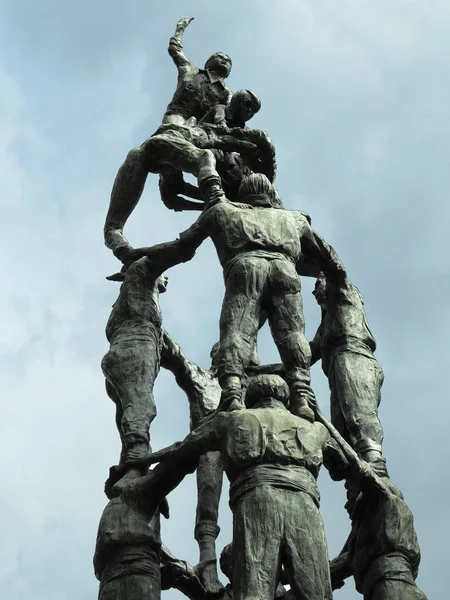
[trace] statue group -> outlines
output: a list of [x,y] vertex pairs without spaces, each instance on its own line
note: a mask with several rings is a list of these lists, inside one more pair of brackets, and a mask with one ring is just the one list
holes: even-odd
[[[276,165],[274,146],[266,132],[249,128],[246,124],[262,106],[257,94],[249,90],[230,91],[224,82],[231,72],[231,59],[223,53],[212,54],[201,69],[192,64],[183,53],[182,36],[192,19],[180,19],[168,48],[178,71],[177,89],[155,134],[129,152],[115,179],[105,225],[105,242],[122,264],[121,271],[108,278],[122,283],[105,330],[111,347],[101,362],[108,394],[116,406],[116,423],[121,442],[120,462],[111,468],[104,488],[109,501],[100,520],[94,560],[95,572],[100,582],[99,600],[157,600],[163,589],[175,588],[193,600],[224,598],[238,600],[327,600],[351,576],[365,600],[427,600],[415,583],[421,557],[410,511],[399,489],[390,480],[382,450],[383,432],[378,415],[384,373],[374,355],[376,344],[366,320],[363,300],[334,249],[313,230],[308,214],[285,209],[274,184]],[[211,367],[206,370],[191,362],[164,329],[158,296],[167,290],[167,269],[192,259],[198,246],[210,236],[223,270],[225,290],[219,324],[220,338],[211,351]],[[199,218],[174,241],[135,249],[124,236],[122,229],[141,197],[148,173],[158,173],[161,199],[169,210],[199,210]],[[160,540],[160,515],[168,517],[167,495],[194,470],[197,477],[197,509],[194,535],[200,549],[196,567],[173,556]],[[152,388],[161,366],[171,371],[189,401],[190,432],[184,440],[160,451],[151,449],[151,428],[157,412]],[[323,463],[333,480],[345,481],[351,530],[339,556],[329,561],[316,479]],[[216,544],[219,506],[224,471],[230,482],[230,505],[233,515],[233,538],[220,555],[220,568],[229,581],[225,587],[219,579]],[[311,343],[305,336],[300,276],[316,277],[314,293],[323,317]],[[329,382],[331,422],[322,415],[310,382],[310,364],[320,360]],[[267,320],[282,363],[261,366],[257,353],[257,333]],[[185,182],[183,172],[196,176],[198,186]]]

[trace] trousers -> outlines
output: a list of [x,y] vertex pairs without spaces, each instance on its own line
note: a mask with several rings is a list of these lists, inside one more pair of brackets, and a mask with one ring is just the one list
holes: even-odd
[[332,598],[327,548],[323,524],[319,511],[313,499],[306,493],[262,485],[251,490],[239,500],[234,510],[233,519],[233,584],[234,600],[273,600],[280,574],[282,565],[288,575],[292,591],[296,600],[328,600]]
[[160,368],[160,336],[155,329],[145,324],[140,327],[136,326],[131,329],[127,327],[122,331],[117,331],[111,340],[111,347],[102,360],[102,369],[106,379],[108,394],[117,405],[116,421],[123,446],[135,442],[149,442],[149,433],[150,425],[156,415],[156,407],[153,394],[154,383]]
[[309,370],[311,357],[310,349],[304,333],[304,320],[300,281],[293,262],[274,252],[273,258],[258,256],[254,254],[242,254],[236,259],[226,273],[225,284],[226,289],[220,319],[220,346],[218,359],[219,365],[218,372],[219,380],[228,375],[237,375],[242,377],[251,360],[256,342],[262,314],[266,310],[271,332],[287,374],[289,383],[296,379],[299,371]]
[[337,353],[330,366],[328,376],[331,395],[331,422],[362,458],[365,452],[375,449],[380,451],[383,439],[383,431],[381,423],[378,417],[378,408],[381,398],[381,388],[384,377],[382,370],[378,362],[373,358],[354,352],[344,350]]

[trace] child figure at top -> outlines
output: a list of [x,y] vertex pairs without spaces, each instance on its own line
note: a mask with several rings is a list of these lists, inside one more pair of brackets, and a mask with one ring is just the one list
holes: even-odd
[[185,29],[194,18],[185,18],[178,21],[174,35],[170,38],[168,51],[178,69],[178,78],[176,90],[163,118],[163,124],[169,124],[184,125],[190,117],[195,117],[199,121],[210,109],[219,104],[227,105],[231,97],[231,90],[226,86],[224,80],[230,75],[232,63],[230,57],[220,52],[215,53],[208,58],[203,69],[200,69],[188,60],[183,51],[182,39]]

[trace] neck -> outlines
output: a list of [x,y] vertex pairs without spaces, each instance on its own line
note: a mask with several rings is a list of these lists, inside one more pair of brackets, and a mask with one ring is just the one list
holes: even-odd
[[224,79],[224,74],[219,72],[220,71],[209,69],[207,69],[208,72],[215,77],[222,79]]
[[275,399],[275,398],[268,397],[260,400],[252,407],[255,408],[280,408],[286,410],[287,410],[285,405],[280,401]]
[[272,206],[270,198],[265,194],[251,194],[239,199],[239,203],[248,204],[252,206],[259,207],[264,207],[271,208]]

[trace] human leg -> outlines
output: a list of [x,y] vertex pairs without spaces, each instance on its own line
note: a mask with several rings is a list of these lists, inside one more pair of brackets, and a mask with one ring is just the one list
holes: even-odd
[[[190,140],[185,138],[188,132],[168,129],[159,133],[148,140],[148,145],[158,165],[157,171],[162,172],[168,166],[178,171],[189,173],[197,177],[199,192],[206,202],[213,200],[222,194],[220,179],[216,169],[216,160],[212,151],[208,149],[202,149],[198,147]],[[199,139],[206,136],[206,132],[201,132]],[[189,201],[184,200],[183,205],[185,209]],[[198,136],[192,135],[193,140],[197,141]]]
[[376,583],[368,595],[364,595],[364,600],[427,600],[427,598],[422,590],[416,586],[415,582],[408,582],[401,579],[395,579],[395,575],[393,578],[388,578],[380,580]]
[[196,569],[197,574],[208,592],[214,594],[219,592],[222,587],[217,575],[216,539],[219,533],[218,518],[219,505],[222,487],[223,473],[222,461],[220,452],[207,452],[201,456],[197,469],[197,499],[196,522],[194,536],[198,543],[200,554],[199,558],[200,562]]
[[277,490],[277,494],[283,494],[283,508],[285,516],[285,532],[282,544],[282,563],[288,575],[292,590],[296,600],[331,600],[332,596],[327,547],[323,523],[319,510],[314,501],[307,493],[300,492]]
[[102,587],[99,594],[98,600],[140,600],[144,598],[147,600],[160,600],[160,581],[155,577],[144,575],[133,574],[120,577],[112,580]]
[[381,368],[376,360],[354,352],[344,351],[336,356],[334,363],[334,376],[336,395],[340,409],[344,418],[349,442],[361,458],[370,462],[384,464],[381,453],[382,448],[383,434],[382,426],[378,416],[378,408],[381,397],[381,388],[383,381],[383,374]]
[[[178,211],[187,210],[197,210],[201,211],[205,206],[198,187],[184,181],[183,173],[174,169],[168,169],[159,174],[159,183],[160,195],[163,202],[166,207],[172,210]],[[199,202],[193,202],[179,195],[180,193],[202,201]]]
[[268,264],[266,259],[250,257],[244,258],[236,261],[227,275],[225,285],[226,289],[220,319],[220,341],[218,355],[218,374],[219,382],[225,393],[228,388],[235,391],[233,398],[239,401],[242,388],[242,381],[245,371],[253,356],[259,325],[261,309],[261,299],[268,271]]
[[[133,460],[138,460],[149,452],[150,426],[156,415],[156,408],[153,395],[153,387],[159,368],[159,344],[154,335],[147,331],[138,336],[136,331],[132,334],[116,335],[109,351],[102,361],[102,368],[108,382],[108,386],[114,389],[118,404],[117,416],[121,415],[120,425],[118,425],[122,443],[121,464]],[[121,485],[125,485],[129,479],[133,479],[143,474],[142,469],[131,467],[121,481]]]
[[314,420],[314,413],[308,405],[316,400],[310,386],[310,371],[311,351],[304,332],[304,319],[299,277],[293,264],[287,260],[272,260],[271,265],[267,295],[268,317],[272,335],[280,354],[281,359],[286,370],[287,379],[291,389],[291,411],[298,416]]
[[273,600],[280,573],[280,552],[281,538],[285,524],[276,490],[268,486],[261,486],[250,491],[239,501],[233,512],[233,588],[234,600]]
[[117,220],[122,221],[125,214],[129,215],[134,209],[139,201],[144,189],[149,170],[145,142],[140,146],[133,149],[129,152],[124,162],[119,169],[114,182],[111,194],[110,205],[106,219],[106,223],[110,222],[115,223]]

